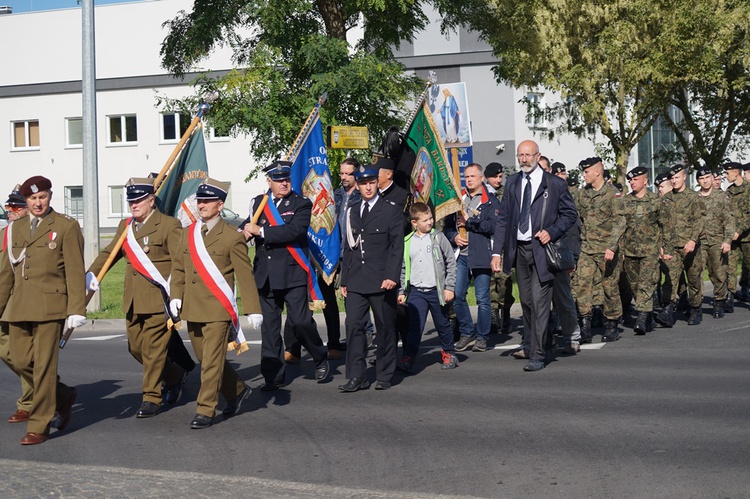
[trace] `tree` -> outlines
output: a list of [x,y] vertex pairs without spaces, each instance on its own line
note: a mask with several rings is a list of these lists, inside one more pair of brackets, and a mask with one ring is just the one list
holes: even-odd
[[[178,16],[163,25],[169,30],[161,48],[162,64],[179,77],[191,70],[217,46],[231,46],[237,68],[224,77],[203,74],[195,83],[196,95],[180,103],[170,102],[170,106],[193,105],[206,90],[218,90],[219,96],[208,118],[213,126],[236,133],[247,133],[251,138],[251,155],[259,161],[286,154],[312,107],[323,92],[328,94],[327,102],[321,110],[321,118],[326,125],[366,125],[370,128],[371,142],[377,145],[388,127],[403,120],[406,102],[422,89],[421,79],[405,74],[403,66],[393,58],[392,48],[413,40],[414,34],[428,24],[419,0],[269,0],[261,2],[246,0],[195,0],[192,12],[180,12]],[[365,32],[362,40],[353,47],[346,42],[347,32],[358,25]]]

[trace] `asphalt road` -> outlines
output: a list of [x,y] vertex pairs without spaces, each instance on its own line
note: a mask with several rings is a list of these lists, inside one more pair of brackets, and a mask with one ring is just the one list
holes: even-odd
[[[103,321],[81,329],[61,354],[60,375],[79,390],[71,425],[44,444],[30,447],[19,446],[26,425],[0,423],[0,497],[434,497],[443,496],[508,497],[750,497],[750,311],[740,307],[721,321],[704,314],[703,324],[689,328],[684,322],[637,338],[627,329],[618,343],[594,344],[574,357],[560,356],[539,373],[522,372],[523,362],[509,356],[511,346],[519,344],[519,319],[511,336],[493,335],[487,353],[460,353],[461,367],[452,371],[439,370],[439,344],[434,330],[425,336],[416,376],[396,377],[393,389],[342,394],[336,388],[344,382],[344,361],[333,361],[334,381],[320,385],[314,382],[310,356],[288,370],[289,387],[269,395],[255,390],[239,415],[205,430],[190,430],[199,382],[198,372],[192,372],[180,403],[151,420],[133,417],[140,404],[140,366],[129,355],[121,321]],[[248,353],[229,357],[252,387],[259,387],[259,346],[253,345]],[[0,369],[0,402],[8,416],[13,412],[20,385],[9,369]]]

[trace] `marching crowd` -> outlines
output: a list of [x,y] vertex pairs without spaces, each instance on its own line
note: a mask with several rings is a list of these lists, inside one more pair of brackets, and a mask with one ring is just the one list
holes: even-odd
[[[312,201],[291,189],[291,163],[277,160],[265,169],[269,192],[252,200],[249,216],[237,230],[220,219],[230,184],[208,178],[196,189],[198,220],[184,230],[177,219],[160,212],[155,203],[154,178],[131,178],[125,186],[131,217],[120,223],[112,241],[86,270],[83,257],[83,237],[78,222],[51,209],[52,183],[35,175],[16,188],[6,203],[11,223],[3,232],[0,259],[0,357],[21,380],[21,396],[9,423],[28,423],[22,446],[45,442],[52,428],[66,429],[78,393],[58,377],[58,344],[64,331],[85,325],[86,294],[98,291],[97,273],[114,261],[125,259],[123,305],[130,354],[143,366],[142,399],[136,418],[151,418],[179,400],[184,382],[196,365],[173,325],[183,319],[200,369],[200,388],[190,429],[212,426],[221,396],[226,403],[220,412],[225,419],[237,415],[252,391],[226,359],[227,348],[244,343],[240,314],[261,332],[261,391],[274,391],[286,385],[285,366],[300,362],[302,347],[310,354],[317,382],[330,380],[329,359],[345,358],[346,374],[340,392],[355,392],[371,386],[366,353],[374,345],[374,389],[389,390],[395,371],[413,374],[428,311],[431,315],[441,344],[440,369],[451,370],[459,365],[458,351],[486,352],[491,331],[510,334],[514,274],[522,310],[523,338],[513,357],[526,360],[524,371],[540,371],[557,353],[555,331],[564,336],[564,354],[576,355],[582,343],[590,343],[599,319],[605,328],[600,341],[618,341],[625,326],[640,335],[675,324],[675,312],[684,293],[688,325],[702,322],[703,272],[706,267],[714,289],[712,315],[717,320],[734,311],[734,299],[750,301],[750,189],[743,176],[750,166],[729,162],[718,172],[698,166],[695,172],[700,191],[687,188],[688,168],[679,164],[652,180],[660,193],[649,192],[649,172],[641,166],[627,172],[629,191],[612,181],[600,158],[587,158],[578,164],[585,187],[568,182],[566,166],[541,156],[537,143],[526,140],[517,145],[518,172],[504,181],[502,164],[467,165],[461,210],[435,223],[432,209],[394,182],[395,162],[377,153],[369,166],[350,158],[340,165],[341,185],[333,195],[342,241],[338,278],[329,282],[315,275],[307,256]],[[309,305],[312,289],[320,287],[329,342],[323,343]],[[342,341],[336,287],[344,297],[346,342]],[[473,279],[477,308],[475,321],[466,298]],[[741,256],[743,264],[738,293],[736,270]],[[248,258],[248,245],[255,245],[254,262]],[[723,172],[730,187],[721,191]],[[241,311],[234,291],[241,295]]]

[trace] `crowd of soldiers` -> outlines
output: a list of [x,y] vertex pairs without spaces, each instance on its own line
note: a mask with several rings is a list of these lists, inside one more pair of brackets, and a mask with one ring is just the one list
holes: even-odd
[[[196,189],[198,219],[186,229],[155,206],[154,178],[132,178],[125,187],[132,216],[119,224],[115,237],[86,271],[83,261],[83,239],[78,222],[51,209],[52,183],[36,175],[17,187],[6,203],[11,223],[3,232],[0,259],[0,357],[21,379],[22,394],[9,423],[28,423],[23,446],[46,442],[51,428],[66,429],[78,393],[57,376],[58,344],[63,332],[85,324],[85,293],[99,290],[98,274],[110,261],[126,260],[123,300],[129,351],[143,367],[142,404],[135,416],[151,418],[178,401],[189,372],[196,366],[173,325],[183,319],[200,367],[200,388],[190,429],[212,426],[221,394],[224,400],[223,418],[236,415],[252,391],[226,360],[227,345],[242,345],[241,312],[261,335],[261,391],[274,391],[286,385],[285,366],[300,362],[302,346],[311,356],[317,383],[330,379],[329,359],[346,358],[346,382],[338,388],[347,393],[369,388],[365,351],[375,343],[375,390],[389,390],[395,370],[411,374],[428,304],[440,332],[443,370],[458,367],[457,351],[486,352],[490,330],[511,334],[512,275],[494,270],[493,237],[504,197],[503,166],[497,163],[468,165],[461,211],[444,219],[438,236],[428,206],[412,202],[410,194],[393,181],[395,166],[391,159],[376,154],[371,165],[361,165],[351,157],[340,165],[341,185],[334,194],[337,220],[343,230],[339,274],[334,282],[319,280],[329,312],[325,314],[329,345],[324,345],[307,302],[315,276],[307,256],[312,202],[291,189],[291,163],[277,160],[265,169],[269,193],[254,199],[247,220],[235,231],[220,216],[230,184],[208,178]],[[550,319],[544,347],[549,355],[557,353],[552,333],[556,324],[565,339],[564,354],[576,355],[582,343],[591,342],[599,310],[604,324],[603,342],[619,340],[623,322],[639,336],[652,331],[656,324],[670,328],[684,288],[689,325],[702,321],[703,273],[706,266],[714,289],[713,318],[733,312],[735,298],[750,302],[750,191],[743,176],[750,166],[731,162],[722,166],[730,187],[721,191],[722,174],[700,167],[695,172],[700,191],[687,188],[687,168],[679,164],[653,180],[660,194],[650,193],[648,171],[640,166],[628,171],[629,193],[613,182],[599,157],[579,162],[585,187],[566,182],[579,216],[562,237],[575,254],[576,268],[555,274]],[[541,167],[548,174],[568,180],[566,165],[551,162],[537,152],[520,154],[524,171]],[[412,286],[424,300],[418,323],[411,321],[405,295]],[[342,341],[334,283],[345,297],[346,341]],[[523,341],[514,358],[530,359],[530,343],[525,315]],[[473,278],[478,308],[476,323],[465,300]],[[436,275],[409,279],[408,262],[422,269],[434,269]],[[454,305],[455,345],[446,334],[450,305]],[[737,292],[737,270],[739,258],[744,261]],[[248,244],[256,247],[253,263],[248,256]],[[242,296],[242,310],[237,309],[236,288]],[[397,358],[399,334],[405,349]],[[542,366],[531,363],[524,370],[539,370]]]

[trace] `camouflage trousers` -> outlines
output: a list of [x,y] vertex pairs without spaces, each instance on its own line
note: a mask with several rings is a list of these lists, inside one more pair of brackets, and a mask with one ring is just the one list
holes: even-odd
[[743,242],[733,241],[731,245],[731,250],[729,254],[727,273],[727,280],[728,292],[734,293],[737,288],[737,268],[741,257],[742,259],[742,268],[741,275],[739,279],[740,286],[750,284],[750,242]]
[[514,304],[512,279],[510,275],[505,274],[501,272],[494,272],[491,274],[490,291],[491,306],[492,310],[508,309]]
[[728,292],[727,278],[728,272],[728,254],[721,253],[721,244],[708,245],[703,243],[701,245],[702,258],[708,270],[709,278],[713,285],[714,293],[713,291],[714,300],[726,300]]
[[702,249],[698,244],[694,251],[686,255],[683,248],[673,248],[671,260],[665,262],[667,267],[672,289],[670,299],[672,303],[676,304],[678,300],[678,286],[681,274],[685,273],[689,302],[691,307],[696,308],[701,305],[703,294],[703,285],[702,274],[703,268]]
[[606,318],[612,320],[619,319],[622,314],[622,304],[620,298],[618,282],[620,277],[621,259],[617,253],[612,261],[605,261],[604,254],[596,254],[592,255],[581,253],[572,283],[574,288],[579,314],[584,317],[591,314],[592,307],[597,304],[595,300],[598,286],[600,287],[604,306],[603,311]]
[[[656,289],[659,277],[659,261],[657,255],[642,257],[625,257],[623,263],[623,273],[625,274],[627,286],[627,298],[633,298],[635,302],[635,310],[638,312],[653,312],[653,295]],[[628,304],[630,300],[625,299]]]

